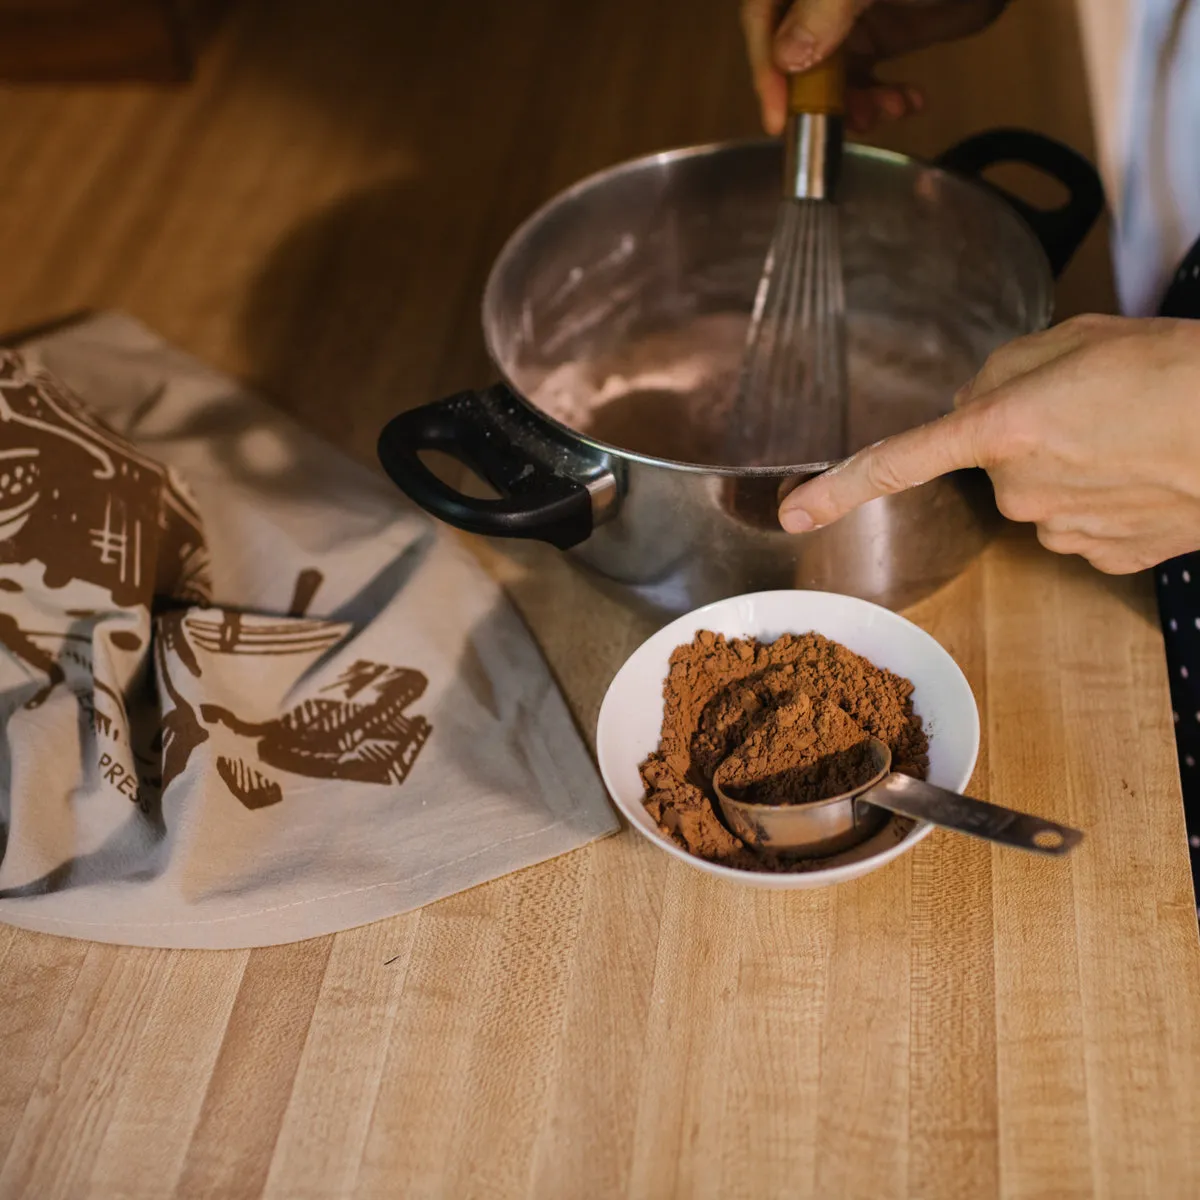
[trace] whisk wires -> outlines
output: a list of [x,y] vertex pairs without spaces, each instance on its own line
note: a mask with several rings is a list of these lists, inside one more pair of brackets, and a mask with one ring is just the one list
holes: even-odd
[[739,465],[779,466],[826,463],[845,457],[848,439],[847,371],[845,337],[845,302],[837,205],[830,200],[785,199],[780,205],[776,226],[753,307],[730,425],[730,458]]

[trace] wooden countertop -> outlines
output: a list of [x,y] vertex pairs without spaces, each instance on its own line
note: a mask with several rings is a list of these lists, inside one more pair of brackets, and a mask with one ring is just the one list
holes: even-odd
[[[0,1196],[11,1197],[309,1196],[500,1197],[1192,1197],[1200,1194],[1200,950],[1174,760],[1162,650],[1146,579],[1105,579],[1013,532],[956,582],[912,612],[964,665],[986,717],[978,793],[1086,827],[1090,839],[1068,863],[1045,862],[936,834],[887,870],[832,891],[774,894],[727,887],[671,862],[631,832],[394,920],[297,945],[228,954],[127,950],[0,929]],[[474,312],[488,265],[507,232],[538,203],[588,171],[645,150],[753,131],[733,0],[532,0],[446,5],[293,2],[242,6],[189,90],[0,90],[0,327],[17,328],[90,304],[126,308],[192,352],[260,384],[323,433],[370,462],[376,430],[395,408],[488,379]],[[1086,103],[1069,0],[1017,4],[988,37],[917,64],[933,88],[931,112],[887,140],[926,153],[988,124],[1026,123],[1089,147]],[[649,629],[549,551],[531,547],[510,558],[486,549],[539,638],[584,729],[590,731],[609,677]],[[1110,302],[1101,233],[1063,280],[1064,310]]]

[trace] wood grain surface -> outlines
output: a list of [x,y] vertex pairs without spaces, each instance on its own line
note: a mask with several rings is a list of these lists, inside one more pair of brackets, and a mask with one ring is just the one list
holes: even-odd
[[[986,720],[977,794],[1085,827],[1090,837],[1069,863],[1044,861],[937,834],[883,872],[831,891],[768,894],[726,886],[673,862],[631,832],[403,917],[297,945],[230,954],[128,950],[0,929],[0,1197],[782,1197],[1193,1197],[1200,1194],[1200,955],[1159,636],[1146,579],[1106,579],[1012,531],[961,578],[912,612],[964,665]],[[124,307],[191,352],[256,383],[328,438],[371,462],[377,428],[398,408],[489,379],[475,313],[488,266],[507,233],[538,203],[587,172],[639,152],[755,131],[734,0],[519,0],[438,4],[264,0],[238,6],[189,89],[0,90],[0,327],[15,329],[94,305]],[[1024,123],[1090,148],[1087,101],[1069,0],[1023,0],[984,38],[922,56],[911,69],[931,90],[929,112],[879,140],[926,154],[989,124]],[[546,549],[477,547],[530,621],[586,733],[614,670],[651,628]],[[1062,281],[1061,312],[1112,304],[1101,230]]]

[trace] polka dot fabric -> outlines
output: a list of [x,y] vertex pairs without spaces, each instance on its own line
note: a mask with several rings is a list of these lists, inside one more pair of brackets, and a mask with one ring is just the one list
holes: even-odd
[[[1194,887],[1200,890],[1200,553],[1192,553],[1159,565],[1155,573],[1158,605],[1163,628]],[[1200,241],[1195,243],[1172,280],[1159,311],[1161,316],[1188,319],[1200,319]]]
[[1194,884],[1200,885],[1200,727],[1200,557],[1199,553],[1166,562],[1156,570],[1156,589],[1165,638],[1171,697]]

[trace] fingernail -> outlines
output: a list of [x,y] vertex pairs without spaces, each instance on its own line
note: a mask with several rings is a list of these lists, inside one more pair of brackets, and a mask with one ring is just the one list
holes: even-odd
[[777,34],[775,47],[777,60],[780,66],[789,71],[796,72],[806,70],[815,63],[817,56],[816,42],[808,31],[797,25],[785,25]]
[[764,130],[768,136],[776,137],[783,133],[786,122],[786,116],[774,106],[765,103],[761,106],[762,122]]
[[781,510],[779,516],[781,525],[786,532],[798,534],[811,531],[816,527],[812,517],[808,512],[797,506],[789,507],[785,506]]

